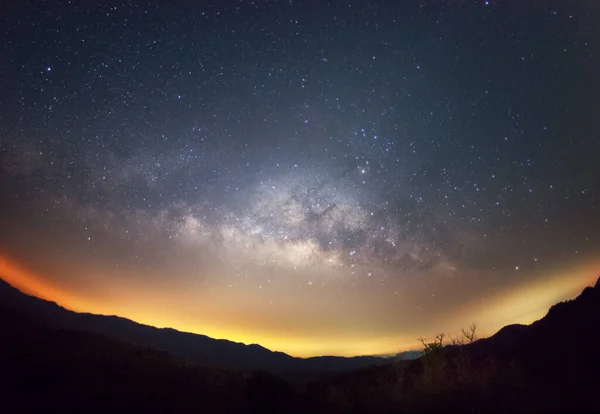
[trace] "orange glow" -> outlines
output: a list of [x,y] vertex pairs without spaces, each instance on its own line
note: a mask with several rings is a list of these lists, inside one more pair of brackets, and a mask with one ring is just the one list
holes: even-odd
[[89,311],[90,304],[79,299],[74,295],[50,285],[41,277],[35,274],[29,270],[5,257],[0,256],[0,275],[3,279],[14,287],[25,293],[44,299],[55,302],[62,306],[68,306],[70,310],[79,311]]
[[[139,282],[131,275],[123,274],[102,279],[102,284],[91,290],[94,295],[84,292],[70,284],[68,288],[51,284],[39,274],[5,257],[0,255],[0,276],[13,286],[29,294],[53,301],[73,311],[118,315],[141,323],[158,327],[169,327],[180,330],[243,343],[257,343],[270,349],[284,352],[300,357],[323,355],[353,356],[358,355],[388,354],[418,348],[416,338],[420,336],[431,337],[439,332],[453,334],[473,322],[477,323],[479,336],[489,336],[507,324],[518,323],[530,323],[544,316],[550,306],[559,301],[575,297],[586,286],[593,285],[600,271],[599,260],[563,269],[553,269],[525,283],[495,293],[492,297],[461,304],[460,308],[445,309],[432,315],[417,326],[404,328],[391,327],[386,330],[365,330],[369,323],[358,322],[358,328],[352,325],[338,331],[315,327],[313,332],[314,315],[308,313],[301,317],[278,314],[286,320],[298,322],[287,327],[271,315],[244,313],[242,305],[243,296],[227,293],[211,296],[202,296],[202,289],[192,284],[175,286]],[[287,308],[279,308],[282,313]]]

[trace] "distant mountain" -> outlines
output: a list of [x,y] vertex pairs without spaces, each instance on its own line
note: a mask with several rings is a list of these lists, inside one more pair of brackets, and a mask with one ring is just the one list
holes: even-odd
[[202,365],[246,371],[262,369],[286,376],[292,375],[296,376],[344,372],[368,366],[382,364],[387,358],[372,356],[362,356],[349,358],[329,356],[306,358],[296,358],[281,352],[271,351],[257,344],[247,345],[226,340],[214,339],[207,336],[183,332],[168,328],[158,328],[137,323],[123,317],[97,315],[70,311],[54,303],[25,294],[4,281],[0,278],[0,303],[31,317],[52,329],[67,329],[100,334],[133,344],[154,348]]
[[399,361],[410,360],[414,360],[420,357],[423,353],[423,351],[419,350],[416,350],[412,351],[406,351],[398,353],[390,357],[390,359]]

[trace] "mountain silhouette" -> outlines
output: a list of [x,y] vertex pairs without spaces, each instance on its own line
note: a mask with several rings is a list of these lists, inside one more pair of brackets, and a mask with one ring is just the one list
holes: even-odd
[[[13,412],[137,412],[308,413],[501,412],[527,413],[548,412],[600,412],[600,354],[598,349],[600,320],[600,278],[594,287],[585,288],[577,298],[553,305],[544,317],[529,325],[508,325],[492,336],[463,345],[449,345],[426,352],[416,359],[364,357],[356,358],[325,357],[302,359],[271,351],[257,345],[247,345],[138,324],[123,318],[75,313],[49,302],[23,294],[6,283],[0,281],[0,371],[6,380],[0,388],[0,408]],[[414,351],[405,355],[413,358],[420,355]]]
[[[558,354],[563,363],[548,370],[548,375],[556,375],[565,364],[571,367],[584,362],[580,358],[585,355],[585,365],[600,364],[600,353],[597,352],[598,344],[595,340],[600,338],[600,277],[594,287],[586,287],[579,296],[572,300],[561,302],[552,306],[544,317],[528,325],[521,325],[517,324],[505,326],[492,336],[463,346],[464,352],[468,352],[471,357],[479,359],[491,355],[501,360],[514,360],[540,370],[547,370],[550,363],[555,361]],[[448,352],[456,352],[456,347],[446,347]]]
[[[247,371],[262,369],[282,375],[290,375],[297,376],[315,374],[333,373],[352,370],[362,367],[384,363],[386,358],[373,356],[346,357],[326,356],[306,358],[296,358],[282,352],[271,351],[257,344],[247,345],[226,340],[214,339],[204,335],[182,332],[169,328],[158,328],[137,323],[126,318],[73,312],[66,309],[53,302],[25,294],[4,281],[0,278],[0,303],[10,307],[34,318],[49,328],[75,330],[100,334],[129,343],[153,348],[165,351],[174,356],[183,358],[191,362],[208,366]],[[401,354],[397,357],[414,358],[411,353]]]
[[505,326],[491,337],[460,345],[447,345],[421,357],[400,369],[392,362],[343,374],[327,382],[327,386],[320,385],[317,399],[330,408],[330,394],[336,395],[333,411],[345,411],[339,407],[352,407],[351,412],[600,412],[600,297],[600,277],[593,287],[587,287],[574,299],[553,305],[544,317],[528,325],[517,324]]

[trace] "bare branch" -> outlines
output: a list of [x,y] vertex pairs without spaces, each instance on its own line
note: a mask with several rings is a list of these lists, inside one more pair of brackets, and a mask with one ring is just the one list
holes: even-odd
[[476,339],[476,328],[477,328],[476,324],[472,323],[469,328],[469,332],[463,328],[462,329],[462,333],[465,338],[471,343],[475,341]]

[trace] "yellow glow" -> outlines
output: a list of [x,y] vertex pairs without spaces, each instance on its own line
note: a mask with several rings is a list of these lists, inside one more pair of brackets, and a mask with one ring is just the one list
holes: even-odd
[[[600,271],[600,264],[598,260],[584,265],[580,264],[569,269],[555,270],[521,285],[499,292],[486,300],[463,304],[460,309],[454,308],[442,315],[444,319],[435,319],[441,315],[433,315],[422,325],[400,331],[393,327],[381,332],[367,332],[347,330],[341,333],[315,330],[315,334],[308,334],[312,321],[304,322],[304,326],[269,326],[281,315],[247,314],[235,306],[245,297],[204,296],[198,300],[201,290],[190,285],[170,287],[157,284],[122,281],[134,279],[129,277],[103,278],[101,284],[93,291],[94,295],[84,294],[69,285],[69,289],[51,284],[40,275],[12,261],[6,257],[0,256],[0,276],[10,284],[27,293],[55,302],[71,310],[103,314],[118,315],[141,323],[158,327],[169,327],[183,331],[207,335],[211,337],[246,343],[256,343],[270,349],[285,352],[293,356],[304,357],[323,355],[338,355],[343,356],[387,354],[418,348],[416,337],[432,335],[438,332],[455,333],[472,322],[477,322],[479,336],[489,336],[507,324],[518,323],[530,323],[544,316],[550,306],[559,301],[575,297],[586,286],[593,285]],[[303,317],[310,319],[312,314],[307,314]]]
[[474,303],[462,310],[447,322],[455,324],[450,331],[456,331],[457,327],[465,327],[474,321],[478,326],[478,332],[480,336],[490,336],[506,325],[513,324],[529,324],[545,316],[551,306],[559,302],[576,297],[585,287],[594,285],[600,273],[600,263],[596,260],[570,269],[555,270],[523,286],[516,287],[489,300]]

